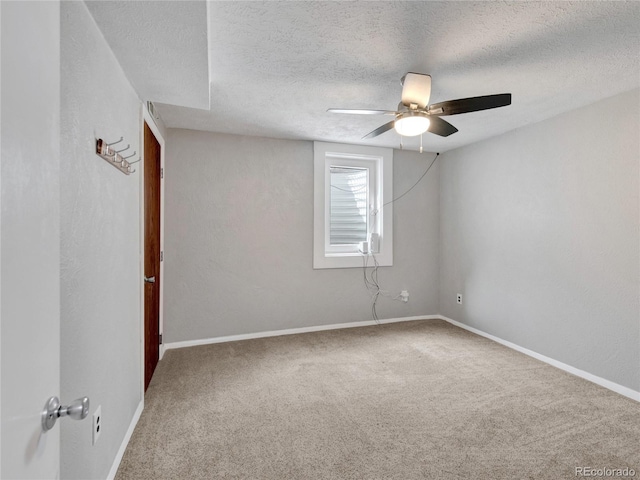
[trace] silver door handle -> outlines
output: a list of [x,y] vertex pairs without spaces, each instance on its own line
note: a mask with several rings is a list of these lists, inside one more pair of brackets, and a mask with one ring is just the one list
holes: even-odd
[[61,406],[58,397],[52,396],[46,403],[42,415],[42,428],[45,433],[54,426],[58,418],[67,416],[76,420],[81,420],[87,417],[89,410],[90,402],[88,397],[84,397],[74,400],[69,406]]
[[145,283],[155,283],[156,281],[155,276],[150,277],[146,277],[145,275],[144,279]]

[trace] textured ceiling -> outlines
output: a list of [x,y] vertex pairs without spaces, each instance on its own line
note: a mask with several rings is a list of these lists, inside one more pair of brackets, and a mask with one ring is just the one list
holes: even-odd
[[143,99],[193,108],[209,109],[209,78],[207,32],[207,7],[205,1],[86,1],[88,8],[135,89]]
[[[327,114],[330,107],[396,109],[401,93],[400,77],[410,70],[432,75],[431,103],[464,97],[512,92],[512,106],[445,118],[461,131],[447,138],[424,134],[425,150],[445,151],[511,130],[640,86],[640,2],[588,1],[570,2],[296,2],[280,1],[262,2],[207,2],[88,2],[89,8],[142,99],[154,101],[166,126],[271,137],[382,145],[398,148],[400,138],[393,130],[367,142],[360,137],[387,121],[388,117]],[[204,69],[208,69],[208,90],[203,91]],[[405,147],[416,148],[416,138],[405,140]],[[203,55],[203,38],[208,39],[208,53]]]

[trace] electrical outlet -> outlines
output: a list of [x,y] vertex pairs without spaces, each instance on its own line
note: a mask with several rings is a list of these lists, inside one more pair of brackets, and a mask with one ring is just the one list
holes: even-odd
[[457,294],[457,304],[461,304],[463,303],[462,298],[462,294]]
[[92,445],[95,445],[99,438],[102,430],[102,423],[101,406],[98,406],[93,414],[92,429],[93,427],[92,434]]
[[400,296],[403,302],[406,303],[408,302],[409,296],[409,292],[405,290],[403,290],[400,294]]

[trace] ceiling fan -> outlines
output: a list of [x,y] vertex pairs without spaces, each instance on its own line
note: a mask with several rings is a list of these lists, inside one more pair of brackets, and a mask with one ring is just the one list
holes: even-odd
[[377,128],[363,137],[363,139],[373,138],[394,128],[401,136],[415,136],[420,135],[428,131],[440,136],[446,137],[458,131],[458,129],[440,117],[479,111],[511,105],[511,94],[507,93],[451,100],[429,105],[431,89],[431,75],[409,72],[400,79],[403,87],[401,100],[397,111],[360,109],[347,109],[329,108],[327,112],[372,115],[390,115],[396,118]]

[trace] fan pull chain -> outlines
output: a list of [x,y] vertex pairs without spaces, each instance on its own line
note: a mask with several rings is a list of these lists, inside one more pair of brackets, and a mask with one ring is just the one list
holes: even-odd
[[404,136],[400,135],[400,149],[403,150],[403,137]]
[[421,133],[420,138],[420,148],[419,153],[423,153],[423,136]]

